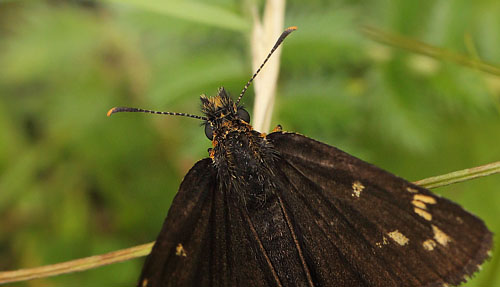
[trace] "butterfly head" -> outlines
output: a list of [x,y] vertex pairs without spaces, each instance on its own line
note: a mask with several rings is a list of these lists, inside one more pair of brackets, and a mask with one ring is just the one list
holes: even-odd
[[222,86],[215,97],[208,97],[204,95],[200,97],[202,104],[202,111],[205,116],[206,120],[204,124],[205,126],[205,135],[211,140],[215,140],[220,136],[227,134],[232,131],[236,131],[244,129],[249,130],[253,129],[249,126],[250,116],[243,106],[236,104],[227,93]]
[[[201,95],[202,109],[204,116],[200,116],[186,113],[168,112],[163,112],[138,108],[122,107],[115,107],[109,110],[107,114],[109,116],[115,113],[124,112],[137,112],[181,116],[204,120],[205,132],[206,136],[211,140],[214,147],[215,148],[220,140],[226,139],[228,134],[232,134],[230,142],[240,145],[241,138],[231,132],[237,132],[248,137],[252,136],[253,128],[249,125],[250,119],[250,115],[239,103],[252,82],[259,73],[274,52],[288,35],[298,28],[294,26],[286,29],[280,36],[263,62],[244,87],[236,101],[232,100],[222,86],[215,97],[209,97]],[[210,155],[214,157],[215,152],[212,148]]]

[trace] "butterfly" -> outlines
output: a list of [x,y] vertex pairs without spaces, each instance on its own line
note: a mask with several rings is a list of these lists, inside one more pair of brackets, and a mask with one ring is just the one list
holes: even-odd
[[447,286],[460,284],[479,269],[479,265],[487,258],[492,247],[492,234],[481,220],[454,203],[431,192],[329,145],[296,133],[283,132],[279,126],[268,135],[254,130],[250,124],[250,115],[239,103],[246,90],[275,50],[296,27],[290,27],[284,31],[262,64],[245,86],[237,101],[233,101],[224,88],[220,88],[215,97],[201,96],[203,116],[120,107],[111,109],[108,115],[118,112],[143,112],[191,117],[204,121],[205,134],[212,142],[208,157],[197,162],[184,178],[153,248],[146,260],[138,283],[139,287],[176,286]]

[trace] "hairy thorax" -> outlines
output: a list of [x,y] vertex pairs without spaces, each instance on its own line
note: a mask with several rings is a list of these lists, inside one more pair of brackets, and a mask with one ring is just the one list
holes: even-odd
[[218,173],[218,180],[223,186],[246,204],[263,204],[268,196],[269,191],[273,185],[272,179],[273,175],[274,161],[277,155],[273,147],[266,139],[264,135],[256,131],[252,130],[251,126],[245,123],[239,122],[235,123],[227,123],[227,129],[221,128],[218,131],[223,133],[215,135],[213,142],[213,148],[211,152],[211,156]]

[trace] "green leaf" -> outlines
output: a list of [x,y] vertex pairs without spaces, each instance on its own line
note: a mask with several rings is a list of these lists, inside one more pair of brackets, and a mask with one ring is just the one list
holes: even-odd
[[108,0],[112,2],[123,3],[132,5],[137,8],[182,19],[203,24],[231,30],[242,31],[246,31],[250,29],[250,22],[239,15],[233,12],[213,5],[209,5],[204,3],[191,1],[166,1],[150,0],[146,1],[138,0]]

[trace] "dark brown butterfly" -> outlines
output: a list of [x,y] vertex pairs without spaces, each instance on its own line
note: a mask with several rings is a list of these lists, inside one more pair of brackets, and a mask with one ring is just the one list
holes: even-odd
[[427,190],[328,145],[295,133],[286,133],[278,129],[267,135],[251,129],[249,113],[238,104],[252,81],[284,38],[296,28],[292,27],[285,30],[261,66],[246,85],[235,103],[222,87],[213,98],[201,97],[203,116],[128,108],[113,108],[109,113],[128,111],[188,116],[204,120],[206,136],[212,140],[213,147],[209,151],[210,157],[199,161],[185,176],[154,246],[144,265],[138,286],[409,286],[443,286],[459,284],[475,272],[487,257],[492,245],[492,234],[481,220],[467,212],[458,205]]

